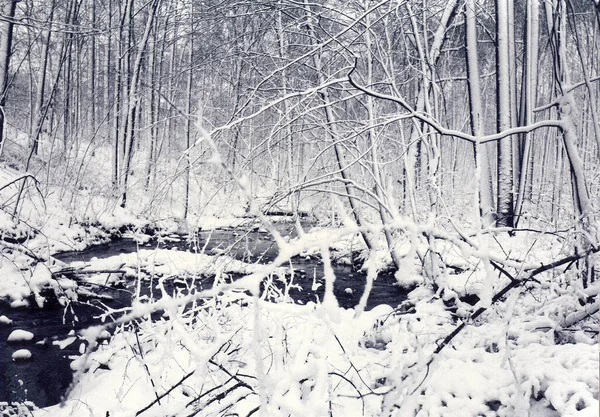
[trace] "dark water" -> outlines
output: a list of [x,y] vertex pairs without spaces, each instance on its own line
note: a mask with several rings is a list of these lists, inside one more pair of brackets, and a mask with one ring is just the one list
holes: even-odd
[[[63,349],[52,343],[68,338],[70,330],[75,332],[94,323],[94,317],[100,310],[92,305],[74,303],[68,308],[58,305],[49,306],[42,309],[10,309],[4,305],[0,306],[0,315],[7,315],[13,322],[11,326],[0,326],[0,402],[15,402],[32,401],[40,407],[58,403],[72,380],[69,356],[78,355],[81,342],[78,338],[71,344]],[[8,344],[6,341],[10,333],[16,329],[28,330],[34,334],[34,340],[30,342],[12,343]],[[13,352],[19,349],[28,349],[32,354],[32,360],[21,362],[13,362],[11,358]]]
[[[0,325],[0,402],[19,402],[30,400],[41,408],[58,403],[72,379],[69,356],[78,356],[81,342],[79,338],[63,349],[54,344],[54,340],[64,340],[70,334],[99,321],[95,318],[101,311],[98,301],[92,298],[83,302],[72,303],[66,308],[56,303],[47,306],[43,309],[11,309],[0,302],[0,315],[7,315],[14,323],[7,327]],[[278,252],[269,234],[259,231],[217,230],[212,232],[201,232],[191,236],[167,236],[141,244],[132,239],[125,238],[103,245],[94,246],[82,251],[57,254],[56,258],[68,263],[75,261],[88,261],[94,257],[103,258],[135,251],[139,248],[157,247],[208,253],[226,253],[240,260],[263,263],[273,260]],[[321,262],[315,258],[306,259],[298,257],[292,259],[288,266],[294,268],[294,283],[301,288],[290,288],[289,293],[294,302],[302,304],[323,299],[324,294],[323,269]],[[334,292],[341,307],[350,308],[357,305],[364,289],[366,275],[346,265],[333,265],[336,278]],[[367,305],[367,310],[379,304],[398,305],[406,296],[406,292],[397,287],[392,273],[382,273],[374,283]],[[120,289],[94,286],[86,287],[91,292],[95,292],[110,299],[102,299],[103,303],[115,308],[131,304],[133,282]],[[7,337],[13,329],[23,329],[35,334],[34,342],[7,344]],[[13,362],[11,356],[14,351],[25,347],[33,353],[32,360],[25,362]],[[284,235],[294,236],[293,225],[286,224],[277,226]],[[271,288],[268,294],[277,294],[283,292],[283,283],[275,283],[277,288]],[[205,288],[212,286],[212,278],[207,277],[202,284]],[[176,283],[172,280],[166,288],[170,292],[175,290]],[[313,283],[320,287],[313,292]]]

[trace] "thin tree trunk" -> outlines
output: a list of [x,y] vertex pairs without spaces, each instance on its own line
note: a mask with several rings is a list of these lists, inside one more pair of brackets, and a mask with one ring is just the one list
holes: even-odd
[[[415,111],[420,113],[425,112],[431,113],[431,107],[429,102],[430,86],[429,80],[432,79],[432,74],[429,68],[435,67],[439,59],[442,46],[446,38],[447,30],[455,15],[458,1],[456,0],[449,0],[445,7],[440,20],[433,37],[428,53],[426,53],[420,39],[415,17],[409,2],[405,3],[409,15],[415,38],[415,43],[421,64],[422,81],[416,94],[417,100]],[[405,155],[405,167],[406,189],[413,212],[415,216],[417,212],[415,192],[418,187],[421,162],[421,141],[429,128],[421,123],[414,121],[409,142],[409,147]]]
[[[96,135],[92,134],[96,131],[96,37],[94,34],[91,38],[89,65],[90,81],[90,96],[91,100],[90,119],[90,129],[92,133],[91,137],[92,139]],[[96,25],[96,1],[92,1],[90,8],[92,29],[95,29]]]
[[[156,21],[152,36],[152,46],[148,49],[152,52],[148,54],[149,82],[149,102],[147,108],[147,119],[150,127],[149,132],[148,151],[147,166],[145,178],[145,190],[148,191],[153,168],[157,137],[157,110],[158,106],[157,93],[157,71],[159,71],[159,67],[156,62],[156,58],[159,51],[157,47],[158,39],[158,27]],[[159,59],[162,59],[162,52],[161,55]]]
[[[384,227],[384,233],[389,253],[396,269],[399,270],[401,265],[400,259],[394,247],[394,242],[392,232],[387,226],[390,222],[390,217],[385,208],[383,207],[382,202],[387,203],[388,199],[384,188],[383,179],[379,166],[378,144],[374,134],[375,112],[373,97],[366,96],[369,128],[367,132],[368,144],[371,150],[371,168],[373,177],[375,181],[374,187],[375,193],[379,201],[379,215]],[[365,41],[367,52],[367,83],[370,85],[373,81],[373,73],[371,27],[371,23],[368,14],[365,19],[366,30],[365,33]],[[365,0],[364,9],[368,10],[368,0]]]
[[[517,91],[517,64],[515,34],[515,0],[506,0],[508,7],[508,20],[510,23],[508,27],[508,34],[509,40],[508,44],[509,66],[510,88],[510,110],[511,126],[516,126],[518,118],[517,113],[518,96]],[[520,176],[520,139],[518,135],[514,135],[511,139],[512,154],[513,196],[517,194]]]
[[[104,114],[104,119],[106,123],[106,136],[109,144],[114,144],[113,134],[116,133],[112,127],[112,116],[113,106],[117,104],[111,100],[115,100],[114,92],[116,87],[112,82],[113,78],[113,61],[112,59],[113,43],[112,29],[107,33],[107,40],[104,53],[105,57],[104,91],[103,108]],[[108,27],[112,27],[113,17],[113,9],[112,0],[107,0],[108,5],[107,16],[107,23]],[[111,173],[113,186],[114,187],[116,183],[118,172],[113,160],[111,165],[112,171]]]
[[[475,0],[467,0],[465,5],[466,39],[466,43],[467,53],[466,57],[467,65],[467,81],[469,93],[469,98],[470,118],[472,134],[478,138],[484,136],[483,117],[483,107],[481,97],[478,50],[477,43],[477,33],[475,9]],[[491,170],[489,164],[490,160],[488,148],[485,144],[476,143],[474,146],[476,169],[479,186],[479,208],[483,227],[488,227],[493,225],[495,220],[492,189]]]
[[128,95],[128,109],[126,129],[128,142],[124,159],[123,174],[123,181],[121,197],[121,207],[125,207],[127,202],[127,193],[129,174],[133,151],[134,139],[134,124],[138,101],[138,82],[142,61],[151,31],[158,6],[161,0],[155,0],[149,5],[150,11],[139,47],[134,67],[133,66],[132,77],[130,84],[130,89]]
[[[38,86],[34,107],[34,116],[32,122],[32,135],[30,141],[32,148],[32,153],[37,156],[39,143],[39,138],[42,128],[44,118],[47,111],[44,107],[46,76],[48,64],[49,51],[49,47],[51,36],[51,30],[46,30],[42,37],[41,66],[39,75]],[[55,0],[52,0],[52,2],[48,20],[52,22],[55,8]]]
[[[352,186],[349,182],[349,174],[343,151],[339,143],[340,136],[338,132],[337,122],[331,108],[331,103],[328,90],[324,89],[320,94],[323,105],[326,121],[327,131],[333,143],[335,157],[339,172],[344,182],[345,189],[352,214],[357,225],[362,227],[366,224],[363,219],[358,206],[358,202]],[[309,36],[312,41],[317,39],[314,28],[311,22],[312,9],[307,0],[304,0],[304,6],[307,13],[307,25]],[[312,57],[319,84],[323,83],[323,72],[321,66],[321,58],[316,52]],[[376,248],[376,243],[366,231],[362,231],[362,236],[366,245],[369,250]]]
[[[590,81],[590,77],[588,71],[588,66],[584,59],[581,43],[577,27],[577,23],[573,15],[571,27],[572,26],[575,37],[575,42],[578,54],[581,64],[581,68],[586,88],[589,98],[589,103],[590,111],[594,133],[597,145],[597,153],[600,158],[600,120],[596,106],[596,102],[594,99],[593,89]],[[571,4],[569,0],[564,6],[565,7]]]
[[[189,42],[188,63],[189,67],[188,71],[187,88],[186,113],[186,149],[189,150],[192,144],[192,95],[193,75],[194,53],[194,29],[193,20],[190,18],[190,31]],[[186,156],[185,188],[184,195],[184,208],[183,219],[187,219],[189,207],[190,177],[191,175],[191,157],[188,153]],[[190,13],[193,17],[193,6],[192,4]]]
[[[67,158],[68,142],[71,136],[72,124],[71,110],[73,89],[72,88],[73,71],[72,69],[73,57],[73,50],[72,46],[73,42],[73,33],[69,31],[64,32],[66,53],[66,62],[65,75],[63,78],[63,138],[63,158]],[[65,24],[68,26],[73,23],[76,12],[76,0],[71,0],[66,11]]]
[[10,59],[12,53],[13,19],[15,15],[16,5],[19,0],[5,0],[2,10],[2,14],[5,18],[0,23],[0,155],[3,148],[5,135],[4,134],[5,119],[6,115],[5,110],[7,92],[8,88]]
[[[285,175],[286,181],[285,186],[291,189],[296,181],[293,159],[293,146],[292,131],[289,116],[289,104],[286,99],[283,103],[284,120],[283,133],[285,148],[284,154],[285,156]],[[279,9],[277,13],[277,32],[278,38],[279,56],[283,61],[287,56],[287,47],[285,39],[282,17],[283,13],[282,8],[282,1],[279,0],[278,5]],[[285,69],[281,72],[282,86],[282,93],[285,97],[288,93],[287,85],[288,81],[288,75]],[[294,195],[290,195],[288,200],[293,212],[297,211],[294,205]],[[297,163],[301,163],[299,160]]]
[[[526,126],[533,122],[533,109],[535,105],[537,86],[537,74],[539,31],[539,7],[538,0],[527,0],[527,7],[525,57],[523,68],[522,97],[523,96],[521,112],[521,124]],[[527,184],[533,180],[530,174],[531,138],[534,132],[524,134],[522,139],[523,145],[521,160],[517,199],[515,206],[515,219],[514,223],[516,228],[519,221],[525,196]]]
[[[508,26],[513,23],[509,21],[507,0],[496,0],[496,22],[497,44],[496,52],[497,108],[497,132],[505,131],[511,127],[510,85],[509,52],[509,45]],[[513,227],[513,185],[512,162],[512,141],[511,136],[498,140],[497,151],[497,158],[498,162],[497,171],[497,212],[498,216],[496,220],[498,226]]]

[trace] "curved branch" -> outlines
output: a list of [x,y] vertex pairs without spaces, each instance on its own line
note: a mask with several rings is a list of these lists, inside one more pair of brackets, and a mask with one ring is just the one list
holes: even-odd
[[515,134],[528,133],[541,128],[548,127],[555,127],[563,129],[564,123],[558,120],[551,120],[541,121],[530,125],[508,129],[496,134],[478,137],[456,130],[445,128],[438,121],[426,114],[414,110],[402,97],[394,96],[376,91],[359,84],[352,78],[352,74],[356,71],[356,62],[357,58],[355,58],[355,63],[347,77],[350,84],[355,88],[370,96],[398,104],[409,112],[405,117],[413,117],[429,126],[441,135],[450,136],[455,137],[473,143],[485,143],[497,141]]

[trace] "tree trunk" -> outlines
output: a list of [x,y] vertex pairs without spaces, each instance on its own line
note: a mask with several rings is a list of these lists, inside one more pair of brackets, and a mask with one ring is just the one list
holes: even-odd
[[[507,0],[496,0],[496,23],[497,45],[496,51],[497,111],[497,133],[511,128],[510,81],[509,54],[509,34],[508,29],[509,25],[508,6]],[[498,162],[497,167],[497,226],[513,227],[513,190],[512,157],[512,141],[511,136],[498,140],[497,151]]]
[[[484,136],[483,117],[483,107],[481,97],[478,50],[477,43],[477,33],[475,9],[475,0],[467,0],[465,7],[466,37],[466,47],[467,53],[466,57],[467,71],[467,81],[469,94],[470,121],[472,134],[478,138]],[[488,146],[485,144],[476,143],[474,146],[476,169],[479,186],[479,208],[483,227],[489,227],[493,225],[495,220],[492,189],[492,185],[490,161]]]
[[[539,32],[539,7],[538,0],[528,0],[527,5],[526,31],[525,38],[525,58],[523,68],[522,94],[521,121],[520,125],[530,125],[533,121],[533,109],[535,106],[535,102],[537,87],[537,70],[538,54]],[[517,200],[515,207],[515,228],[519,221],[524,200],[527,184],[533,180],[530,174],[531,144],[531,138],[534,133],[527,133],[522,136],[522,143],[523,143],[519,176]]]
[[[89,65],[89,86],[91,107],[90,112],[90,130],[92,133],[91,138],[93,138],[96,127],[96,35],[90,37],[91,39]],[[96,26],[96,1],[92,1],[91,5],[90,18],[93,31]]]
[[9,85],[9,76],[10,59],[12,52],[13,20],[15,15],[16,5],[19,0],[5,0],[2,5],[2,14],[5,18],[0,23],[0,155],[2,151],[5,137],[4,131],[5,117],[6,117],[5,108],[7,92]]
[[[572,181],[574,205],[578,232],[577,236],[576,249],[578,253],[585,253],[592,247],[598,245],[597,238],[596,222],[594,216],[594,212],[587,185],[584,167],[577,148],[577,132],[573,117],[576,107],[573,96],[565,89],[571,85],[569,74],[566,46],[566,0],[554,0],[552,4],[545,2],[548,27],[552,28],[550,41],[553,53],[555,77],[557,82],[557,94],[561,96],[559,103],[559,117],[563,122],[563,137],[565,152],[569,162]],[[594,278],[594,261],[591,255],[578,261],[578,268],[584,287]]]
[[[43,35],[41,57],[41,65],[38,83],[38,88],[34,105],[34,116],[32,122],[32,134],[30,142],[32,147],[32,153],[37,156],[39,143],[39,138],[42,128],[44,118],[47,111],[44,108],[45,89],[47,68],[48,64],[49,48],[51,36],[51,31],[47,30]],[[52,22],[55,6],[55,0],[52,0],[51,8],[48,19]]]
[[[186,113],[186,149],[189,150],[192,145],[192,95],[193,75],[194,53],[194,30],[193,19],[190,19],[190,31],[189,42],[188,63],[189,67],[188,71],[187,88]],[[189,207],[190,175],[191,177],[191,157],[188,153],[186,156],[185,186],[184,197],[184,210],[183,219],[187,219]],[[192,4],[190,13],[193,17],[193,6]]]
[[[390,224],[390,216],[383,204],[388,202],[388,198],[384,188],[383,177],[380,170],[379,165],[378,144],[374,134],[375,116],[375,111],[373,97],[366,96],[369,128],[367,132],[368,144],[371,150],[371,169],[375,184],[374,185],[375,193],[378,199],[379,215],[384,227],[384,233],[389,253],[396,269],[399,270],[401,265],[400,259],[394,247],[394,242],[392,232],[387,226]],[[367,29],[365,32],[365,41],[367,52],[367,76],[366,80],[369,85],[373,82],[373,66],[371,30],[371,22],[367,14],[365,24]],[[365,0],[364,9],[368,10],[368,0]]]
[[129,174],[133,151],[134,139],[134,122],[136,117],[136,113],[138,101],[138,82],[142,61],[146,48],[160,0],[155,0],[149,5],[150,9],[149,16],[147,20],[143,35],[139,45],[135,63],[132,72],[132,76],[130,84],[130,88],[127,96],[128,100],[128,110],[126,118],[126,135],[127,143],[125,151],[123,171],[123,180],[121,196],[121,207],[125,207],[127,200],[127,193]]
[[[340,136],[338,130],[337,123],[333,112],[331,108],[331,103],[328,90],[324,89],[320,94],[323,104],[324,111],[326,119],[326,129],[333,143],[333,147],[336,161],[340,175],[342,178],[353,218],[356,223],[359,227],[366,225],[361,215],[354,189],[349,182],[349,174],[343,151],[339,143]],[[307,24],[310,40],[317,40],[316,34],[313,25],[311,24],[312,10],[307,0],[304,0],[304,6],[307,13]],[[316,52],[312,56],[314,66],[318,79],[318,83],[322,85],[323,79],[323,72],[321,66],[321,58]],[[369,250],[376,248],[376,242],[366,231],[362,231],[362,236],[366,245]]]

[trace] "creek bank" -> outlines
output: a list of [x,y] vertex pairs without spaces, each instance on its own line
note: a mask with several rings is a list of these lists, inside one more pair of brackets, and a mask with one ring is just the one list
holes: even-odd
[[[97,317],[108,308],[117,309],[130,306],[138,280],[119,271],[101,274],[105,278],[91,282],[89,274],[75,266],[67,271],[63,266],[61,274],[55,274],[55,279],[72,282],[72,287],[63,286],[64,293],[57,294],[55,288],[46,288],[37,295],[45,299],[41,309],[35,299],[31,299],[29,308],[13,309],[0,301],[0,316],[6,316],[5,325],[0,326],[0,402],[32,402],[41,408],[58,403],[72,380],[71,363],[85,348],[85,342],[78,335],[81,330],[99,322]],[[134,264],[138,258],[158,253],[176,263],[187,262],[203,253],[215,256],[226,253],[233,259],[250,263],[268,263],[274,259],[278,250],[270,235],[256,226],[249,229],[238,229],[199,231],[189,235],[165,234],[140,241],[129,236],[127,232],[119,238],[78,251],[56,253],[53,258],[65,264],[77,263],[81,266],[112,257]],[[264,283],[262,288],[269,300],[302,303],[322,301],[324,293],[323,266],[319,256],[296,256],[288,263],[295,273],[287,276],[286,282],[275,279]],[[334,292],[341,307],[350,308],[358,304],[365,287],[365,274],[348,265],[333,264],[336,280]],[[405,297],[406,292],[398,288],[392,272],[384,272],[375,282],[366,308],[370,309],[379,304],[398,305]],[[170,295],[192,290],[212,288],[216,276],[208,274],[198,277],[181,274],[164,280],[165,288]],[[140,296],[156,298],[159,293],[154,287],[158,281],[151,264],[138,270],[142,275]],[[9,333],[16,329],[32,332],[34,336],[30,342],[6,343]],[[277,226],[287,236],[294,234],[294,224],[286,223]],[[26,348],[32,356],[27,361],[15,361],[13,355],[24,357],[18,351]],[[232,272],[221,278],[234,280],[243,274]]]

